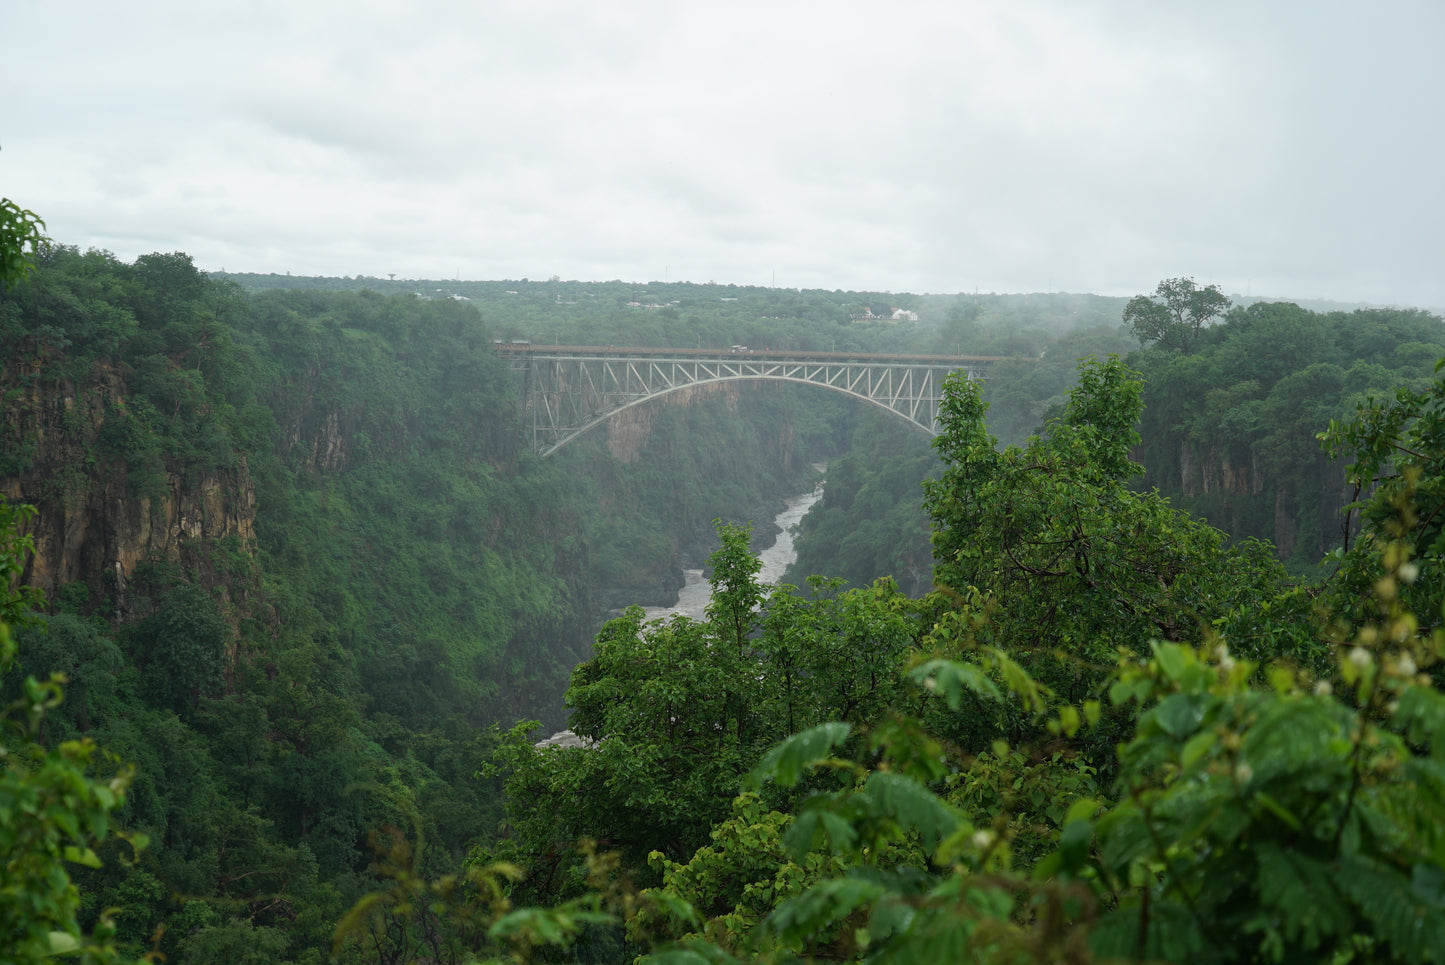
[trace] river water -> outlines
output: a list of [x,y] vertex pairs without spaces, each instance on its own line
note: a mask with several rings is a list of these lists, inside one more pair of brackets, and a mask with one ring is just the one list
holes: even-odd
[[[758,577],[761,583],[770,584],[779,582],[787,568],[796,560],[795,539],[795,527],[822,495],[823,487],[821,482],[814,490],[788,499],[784,510],[776,516],[774,521],[781,531],[771,546],[756,552],[762,564]],[[670,607],[644,607],[647,620],[666,619],[677,613],[695,620],[702,620],[711,595],[711,586],[705,578],[703,569],[689,569],[684,571],[685,582],[674,605]]]
[[[785,508],[774,520],[781,531],[772,545],[757,553],[762,565],[757,578],[764,584],[777,583],[797,556],[794,544],[796,526],[823,494],[823,482],[812,491],[786,500]],[[671,607],[645,607],[646,620],[667,619],[676,614],[681,614],[695,620],[703,620],[712,590],[701,569],[684,570],[685,585],[679,592],[678,601]],[[568,729],[536,743],[536,748],[588,746],[588,742]],[[822,470],[826,466],[818,463],[815,468]]]

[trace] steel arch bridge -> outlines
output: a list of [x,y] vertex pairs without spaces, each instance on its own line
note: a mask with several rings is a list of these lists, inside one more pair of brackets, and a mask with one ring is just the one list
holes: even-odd
[[827,352],[798,353],[736,348],[731,350],[540,346],[520,341],[494,343],[497,351],[521,377],[523,410],[532,449],[544,458],[619,412],[691,386],[737,380],[776,380],[815,385],[840,392],[891,412],[921,430],[935,436],[943,379],[959,369],[972,378],[983,378],[997,357],[904,356]]

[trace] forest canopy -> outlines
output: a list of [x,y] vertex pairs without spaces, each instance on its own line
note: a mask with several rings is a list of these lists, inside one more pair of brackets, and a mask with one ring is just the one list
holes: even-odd
[[[1440,518],[1445,339],[1439,318],[1414,311],[1323,312],[1264,302],[1176,318],[1190,335],[1134,347],[1123,300],[1073,296],[916,296],[559,282],[489,283],[460,298],[310,280],[242,289],[173,252],[135,260],[41,244],[26,277],[0,291],[4,400],[0,484],[21,508],[0,519],[0,706],[6,707],[4,800],[22,800],[56,777],[73,792],[35,835],[8,821],[1,908],[30,955],[85,947],[90,960],[365,962],[582,959],[591,961],[932,960],[1426,961],[1443,959],[1442,747]],[[542,461],[520,444],[515,378],[491,349],[494,338],[546,336],[590,344],[762,344],[1006,355],[987,384],[950,379],[933,446],[834,399],[760,387],[659,408],[621,432]],[[809,574],[763,585],[752,549],[780,496],[810,484],[817,462],[829,462],[826,495],[799,541]],[[649,622],[631,602],[666,591],[683,561],[705,564],[716,593],[704,619]],[[581,746],[537,748],[536,720],[571,725]],[[883,304],[918,314],[917,322],[876,317]]]

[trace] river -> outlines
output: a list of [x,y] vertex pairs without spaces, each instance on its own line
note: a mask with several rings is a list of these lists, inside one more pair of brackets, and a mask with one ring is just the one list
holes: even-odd
[[[821,482],[813,491],[787,499],[785,509],[775,517],[774,521],[781,531],[772,545],[757,553],[762,565],[758,578],[761,583],[772,584],[779,582],[788,568],[796,559],[795,528],[808,511],[822,496],[824,486]],[[672,607],[644,607],[647,620],[668,618],[680,614],[699,621],[705,619],[705,610],[710,600],[711,588],[701,568],[684,570],[685,583]]]
[[[796,560],[795,527],[822,495],[824,486],[821,481],[813,491],[786,500],[785,508],[774,520],[781,531],[772,545],[757,554],[762,563],[758,578],[764,584],[779,582],[788,566]],[[673,607],[645,607],[646,620],[667,619],[676,614],[681,614],[696,620],[703,620],[711,592],[711,586],[706,580],[701,569],[684,570],[685,582]],[[536,743],[536,748],[588,746],[588,742],[568,729]],[[825,465],[817,463],[816,468],[823,470]]]

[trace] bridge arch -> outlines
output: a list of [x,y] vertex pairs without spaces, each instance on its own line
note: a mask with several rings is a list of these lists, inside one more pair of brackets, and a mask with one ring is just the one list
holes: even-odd
[[626,410],[665,398],[673,393],[697,386],[722,383],[732,381],[777,381],[814,386],[835,391],[881,409],[902,420],[912,427],[933,436],[938,435],[936,424],[924,425],[912,417],[876,399],[844,388],[822,384],[804,379],[779,376],[729,376],[672,387],[657,393],[632,400],[596,416],[584,425],[568,431],[545,450],[538,453],[544,457],[550,455],[567,444]]

